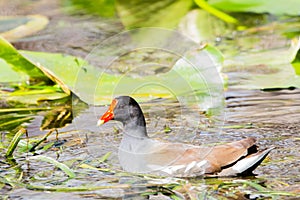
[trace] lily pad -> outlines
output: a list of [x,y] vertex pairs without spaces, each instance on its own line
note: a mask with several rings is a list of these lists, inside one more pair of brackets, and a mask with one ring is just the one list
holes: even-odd
[[[166,31],[166,35],[171,35],[171,38],[158,40],[154,42],[150,37],[148,40],[139,40],[136,38],[128,44],[123,44],[123,37],[117,37],[112,40],[116,46],[107,45],[108,50],[100,46],[96,51],[91,53],[89,58],[94,56],[98,58],[97,63],[104,64],[104,68],[95,67],[90,65],[82,59],[71,56],[59,54],[39,52],[21,51],[17,51],[2,38],[0,45],[5,47],[6,51],[3,51],[0,55],[7,62],[30,75],[33,74],[40,77],[45,77],[45,75],[62,87],[67,95],[70,90],[82,100],[89,104],[97,105],[108,104],[114,96],[126,94],[135,96],[140,101],[151,98],[164,98],[168,97],[177,98],[183,98],[190,102],[199,102],[206,103],[205,107],[210,108],[220,104],[219,100],[222,96],[223,88],[223,84],[219,72],[223,56],[214,47],[207,45],[202,47],[192,41],[177,33],[160,29],[148,29],[145,33],[159,32],[162,36]],[[147,76],[134,76],[127,74],[114,74],[110,73],[109,66],[105,67],[105,63],[119,62],[114,59],[133,50],[142,48],[155,49],[163,49],[169,52],[171,57],[178,57],[175,66],[172,60],[169,67],[169,71]],[[139,62],[143,66],[136,66],[137,70],[144,71],[148,69],[143,67],[144,62]],[[14,54],[18,59],[14,60],[8,52]],[[182,46],[173,42],[178,40],[182,41]],[[50,92],[46,89],[43,93],[50,95]],[[53,95],[62,95],[62,93],[53,93]],[[119,49],[119,45],[123,45],[123,49]],[[153,65],[159,65],[159,63],[150,63]],[[99,50],[102,54],[98,56]],[[12,95],[16,97],[19,95]]]
[[[39,52],[22,51],[22,54],[34,62],[39,63],[44,66],[47,66],[47,70],[51,71],[53,75],[63,83],[70,88],[70,90],[86,103],[96,105],[109,104],[113,96],[125,94],[131,94],[140,100],[147,99],[151,96],[153,98],[170,97],[174,95],[174,91],[179,96],[195,91],[208,95],[214,90],[223,91],[223,84],[219,85],[220,77],[215,77],[210,80],[204,80],[204,77],[213,77],[208,74],[212,72],[218,75],[216,66],[220,66],[222,56],[215,48],[208,46],[203,49],[196,50],[190,54],[187,54],[185,59],[179,60],[169,72],[162,74],[143,77],[135,77],[110,74],[88,64],[84,60],[71,56],[66,56],[59,54],[54,54]],[[193,68],[189,62],[192,58],[196,62],[196,56],[200,59],[203,67],[207,65],[202,72],[201,69]],[[169,90],[165,88],[174,88]]]
[[[240,54],[232,57],[225,60],[224,65],[223,72],[227,73],[231,76],[236,76],[233,74],[238,73],[238,78],[235,78],[235,82],[231,82],[230,84],[232,88],[255,89],[269,89],[273,88],[277,89],[282,88],[300,87],[300,76],[297,75],[291,63],[295,56],[300,46],[300,42],[298,38],[295,38],[291,43],[290,47],[283,47],[276,49],[261,51],[244,54]],[[279,56],[273,56],[275,55],[281,55]]]

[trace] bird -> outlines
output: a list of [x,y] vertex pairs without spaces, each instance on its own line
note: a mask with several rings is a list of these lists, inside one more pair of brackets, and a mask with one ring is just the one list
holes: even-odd
[[120,164],[124,171],[135,173],[150,174],[156,174],[164,176],[179,177],[187,178],[192,177],[208,176],[219,177],[243,176],[254,175],[252,170],[256,169],[274,147],[269,148],[262,150],[258,150],[255,138],[251,137],[229,143],[212,146],[202,146],[185,143],[176,143],[150,138],[147,133],[145,117],[141,108],[135,99],[129,96],[119,96],[113,99],[108,109],[98,120],[97,125],[99,126],[111,120],[120,121],[123,125],[122,138],[119,146],[118,155]]

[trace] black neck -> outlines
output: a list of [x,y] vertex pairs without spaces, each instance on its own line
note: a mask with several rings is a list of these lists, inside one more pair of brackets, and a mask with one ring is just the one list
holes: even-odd
[[143,138],[148,137],[146,128],[146,124],[145,119],[143,115],[139,115],[129,118],[129,120],[123,122],[124,130],[123,129],[124,135],[132,137],[141,138]]

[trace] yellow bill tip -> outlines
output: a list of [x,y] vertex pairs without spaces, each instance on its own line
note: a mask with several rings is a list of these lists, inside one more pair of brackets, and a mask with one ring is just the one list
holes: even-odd
[[97,125],[98,126],[100,126],[106,122],[103,120],[98,120]]

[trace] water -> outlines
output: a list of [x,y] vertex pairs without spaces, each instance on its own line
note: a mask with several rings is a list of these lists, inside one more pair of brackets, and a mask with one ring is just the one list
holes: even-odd
[[[254,172],[259,176],[242,179],[238,178],[228,179],[201,179],[179,181],[172,179],[167,181],[164,188],[173,189],[170,181],[185,188],[180,190],[184,195],[193,197],[196,193],[217,198],[229,195],[243,196],[250,193],[259,193],[251,187],[245,187],[237,181],[252,181],[275,191],[299,192],[300,184],[299,170],[300,162],[299,114],[300,108],[300,89],[291,89],[268,91],[240,89],[236,87],[236,83],[241,77],[242,72],[237,70],[226,74],[229,78],[229,86],[225,94],[225,108],[222,116],[217,116],[216,124],[211,122],[215,118],[203,113],[192,113],[184,109],[175,101],[158,100],[141,104],[145,112],[150,136],[171,141],[178,141],[203,145],[227,142],[250,136],[257,138],[259,146],[266,148],[270,146],[276,147],[270,154],[269,159]],[[17,153],[16,160],[14,167],[1,156],[0,182],[5,183],[5,179],[12,177],[20,179],[25,185],[0,184],[3,198],[16,199],[48,199],[69,198],[73,199],[90,198],[120,198],[148,192],[156,192],[160,189],[154,186],[148,179],[141,176],[123,173],[119,165],[117,155],[118,145],[122,136],[120,132],[120,124],[116,123],[106,124],[100,128],[96,126],[97,117],[104,113],[107,107],[78,106],[79,110],[73,117],[72,123],[65,127],[58,129],[59,133],[58,141],[53,133],[42,146],[53,143],[52,148],[37,151],[55,159],[72,167],[77,175],[74,179],[70,179],[60,170],[47,162],[28,160],[32,154]],[[3,4],[7,15],[42,13],[52,19],[46,29],[33,36],[13,43],[17,48],[37,51],[58,52],[84,57],[102,40],[118,32],[122,29],[120,24],[114,20],[103,19],[86,15],[70,15],[61,8],[60,1],[11,1]],[[37,186],[86,187],[115,186],[107,189],[95,189],[91,191],[79,191],[71,192],[67,190],[59,192],[51,192],[26,189],[27,183]],[[29,136],[32,137],[45,134],[49,130],[38,130],[44,118],[41,112],[29,114],[34,118],[28,125]],[[265,48],[277,48],[276,44],[286,47],[286,43],[279,39],[277,43]],[[85,165],[108,169],[108,171],[89,169]],[[112,153],[104,163],[99,161],[108,152]],[[223,42],[222,48],[227,45],[230,49],[231,40]],[[134,186],[122,188],[120,184],[130,184]],[[164,132],[166,126],[171,128],[171,132]],[[2,140],[7,141],[5,134],[7,132],[3,132]],[[216,192],[216,184],[220,189]],[[224,186],[230,185],[231,190]],[[284,194],[281,198],[287,198]],[[155,180],[161,182],[164,180]]]

